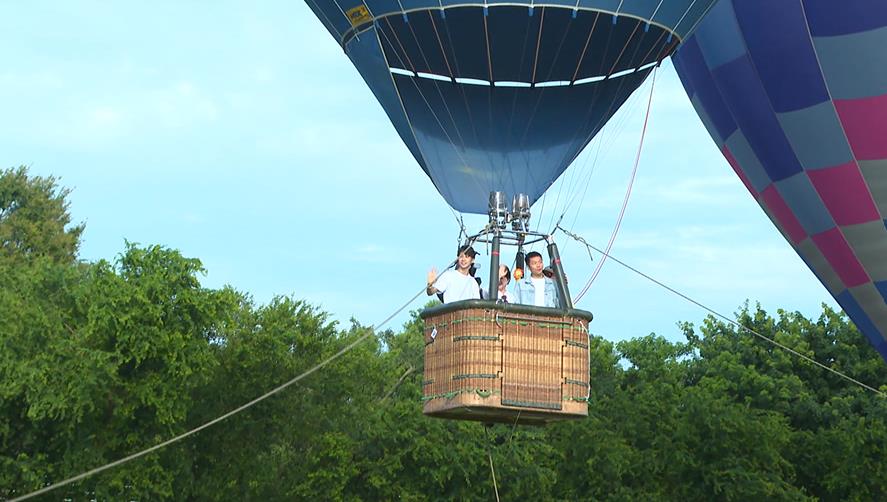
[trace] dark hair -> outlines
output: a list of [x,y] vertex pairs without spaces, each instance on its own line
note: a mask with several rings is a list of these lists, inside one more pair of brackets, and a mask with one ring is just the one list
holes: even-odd
[[506,271],[506,273],[504,277],[506,278],[506,282],[509,282],[511,279],[511,273],[510,268],[506,265],[502,265],[502,267],[504,267]]
[[464,246],[459,247],[457,253],[457,257],[464,253],[465,254],[473,258],[476,257],[477,253],[476,252],[471,246],[467,245],[462,245]]
[[525,261],[525,262],[528,267],[530,263],[530,259],[534,257],[538,257],[542,260],[542,256],[540,252],[532,251],[526,254]]

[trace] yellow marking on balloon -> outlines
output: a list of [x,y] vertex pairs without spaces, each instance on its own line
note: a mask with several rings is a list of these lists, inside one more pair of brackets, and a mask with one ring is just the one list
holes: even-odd
[[353,27],[355,27],[370,21],[373,20],[366,6],[364,5],[359,5],[346,11],[346,15],[351,23]]

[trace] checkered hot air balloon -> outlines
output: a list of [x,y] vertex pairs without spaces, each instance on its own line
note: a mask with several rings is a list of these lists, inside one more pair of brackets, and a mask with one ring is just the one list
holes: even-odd
[[883,357],[887,359],[887,149],[887,2],[880,0],[720,0],[673,58],[679,75],[696,110],[726,159],[780,231]]

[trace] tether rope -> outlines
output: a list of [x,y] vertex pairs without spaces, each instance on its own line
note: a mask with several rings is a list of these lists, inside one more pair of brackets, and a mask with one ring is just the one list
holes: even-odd
[[703,309],[712,315],[725,321],[796,356],[832,373],[863,388],[873,392],[883,398],[887,398],[887,393],[866,384],[820,362],[754,330],[742,324],[737,321],[722,314],[694,299],[633,267],[602,250],[590,244],[584,239],[561,228],[559,228],[568,235],[578,240],[584,245],[608,258],[622,266],[685,300]]
[[414,366],[410,365],[406,371],[404,372],[391,389],[379,402],[384,402],[391,397],[400,385],[406,378],[408,376],[415,370]]
[[484,431],[486,442],[486,447],[491,473],[496,501],[499,502],[500,500],[497,484],[496,476],[492,456],[492,450],[490,447],[490,440],[486,425],[482,424]]
[[[175,437],[138,452],[64,480],[16,498],[10,499],[10,502],[16,502],[26,500],[78,481],[141,457],[184,439],[237,414],[278,393],[322,368],[351,350],[374,334],[425,292],[428,285],[424,285],[421,290],[385,319],[372,327],[365,333],[341,349],[333,355],[301,374],[241,406]],[[442,273],[432,283],[436,283]],[[454,265],[450,264],[447,269]]]

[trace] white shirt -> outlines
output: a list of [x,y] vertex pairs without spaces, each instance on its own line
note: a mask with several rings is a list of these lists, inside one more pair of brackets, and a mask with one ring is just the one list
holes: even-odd
[[534,305],[545,307],[545,277],[539,278],[531,277],[531,280],[534,287],[535,292]]
[[453,269],[444,272],[434,284],[434,288],[443,293],[443,303],[449,303],[462,300],[475,299],[480,299],[480,293],[478,284],[474,277],[459,272]]

